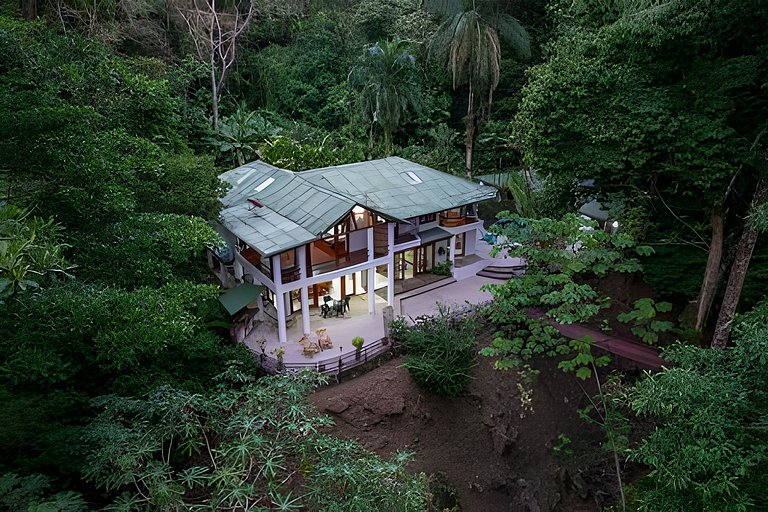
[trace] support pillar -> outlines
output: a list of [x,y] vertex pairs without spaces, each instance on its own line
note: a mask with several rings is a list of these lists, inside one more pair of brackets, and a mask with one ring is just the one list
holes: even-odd
[[449,245],[449,259],[451,263],[451,265],[453,265],[455,261],[456,249],[456,236],[458,235],[454,235],[450,238]]
[[282,284],[282,273],[281,268],[280,255],[271,256],[275,287],[275,306],[277,311],[278,337],[280,343],[287,343],[286,313],[285,302],[285,296]]
[[[306,286],[302,286],[300,290],[301,295],[302,315],[303,334],[308,335],[311,331],[310,322],[309,299],[308,289]],[[306,253],[307,247],[306,245],[297,248],[297,258],[299,263],[300,273],[300,280],[304,280],[309,277],[308,273]]]
[[368,310],[369,314],[375,314],[375,297],[376,299],[375,290],[375,268],[370,267],[367,272],[368,281],[367,285],[368,303]]
[[394,247],[395,243],[395,224],[391,222],[387,224],[388,230],[388,255],[387,272],[388,282],[387,301],[390,306],[394,306],[394,288],[395,266],[394,262],[395,260],[395,251]]
[[279,342],[284,344],[287,343],[286,313],[285,302],[285,294],[281,291],[275,292],[275,305],[277,312],[278,334]]
[[[367,278],[368,310],[369,314],[375,314],[375,268],[369,266],[367,273]],[[374,227],[367,228],[367,237],[368,261],[369,263],[373,261],[375,257],[374,244]]]

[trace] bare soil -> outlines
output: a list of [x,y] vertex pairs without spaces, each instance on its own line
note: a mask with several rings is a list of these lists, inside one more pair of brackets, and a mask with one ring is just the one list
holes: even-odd
[[[607,454],[600,449],[601,433],[578,417],[576,409],[585,405],[587,398],[575,377],[556,368],[556,361],[547,358],[533,365],[541,371],[533,386],[533,411],[522,412],[517,373],[494,370],[491,359],[479,355],[472,382],[459,398],[447,398],[431,394],[418,387],[397,358],[361,376],[317,391],[311,398],[318,408],[332,416],[337,424],[330,430],[336,435],[356,440],[381,456],[388,457],[397,451],[410,451],[415,455],[408,470],[440,475],[456,489],[462,511],[548,512],[553,511],[585,512],[600,510],[602,504],[611,503],[616,486]],[[561,435],[571,440],[563,446]]]

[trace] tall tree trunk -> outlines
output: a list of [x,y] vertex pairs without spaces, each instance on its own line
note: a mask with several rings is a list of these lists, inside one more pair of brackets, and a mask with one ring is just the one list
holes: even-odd
[[20,0],[20,6],[21,10],[22,18],[26,20],[34,20],[37,16],[37,0]]
[[[737,246],[736,254],[730,272],[725,294],[718,318],[711,346],[715,348],[725,348],[730,335],[732,321],[741,295],[746,274],[757,239],[758,233],[748,222],[744,227],[742,235]],[[757,185],[751,207],[756,208],[768,201],[768,178],[762,177]]]
[[697,310],[695,324],[695,328],[700,331],[704,329],[713,302],[720,276],[721,270],[720,269],[723,251],[724,235],[724,218],[721,205],[718,205],[712,208],[711,217],[712,232],[708,257],[703,280],[697,302]]
[[475,127],[474,98],[474,93],[472,85],[470,80],[469,88],[468,103],[468,108],[466,122],[466,151],[465,164],[467,177],[472,180],[473,152],[473,147]]
[[212,93],[212,112],[213,130],[218,132],[219,120],[219,94],[220,94],[216,77],[215,63],[212,58],[211,67]]

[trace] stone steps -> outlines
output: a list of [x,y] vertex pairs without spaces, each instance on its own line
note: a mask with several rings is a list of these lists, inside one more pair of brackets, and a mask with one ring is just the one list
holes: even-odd
[[505,281],[520,276],[524,272],[525,266],[520,265],[516,266],[488,266],[477,273],[478,276]]

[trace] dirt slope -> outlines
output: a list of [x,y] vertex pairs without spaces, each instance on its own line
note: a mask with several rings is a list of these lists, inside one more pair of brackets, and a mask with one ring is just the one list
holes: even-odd
[[[421,390],[400,365],[402,360],[396,359],[364,375],[318,391],[310,398],[316,405],[335,419],[336,425],[332,431],[339,436],[358,440],[365,446],[383,456],[389,456],[399,450],[415,452],[410,469],[427,473],[442,473],[458,492],[463,511],[506,511],[535,512],[558,511],[581,512],[600,510],[596,504],[608,495],[598,487],[613,488],[611,473],[605,471],[604,455],[599,448],[600,434],[577,417],[576,408],[586,400],[574,377],[557,370],[552,360],[542,361],[536,366],[542,371],[533,387],[533,410],[521,419],[520,397],[515,373],[494,371],[489,358],[480,357],[478,366],[474,370],[474,379],[463,396],[453,399],[432,395]],[[568,446],[575,454],[563,456],[553,449],[561,433],[573,440]]]

